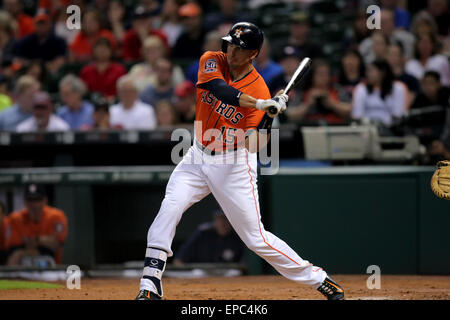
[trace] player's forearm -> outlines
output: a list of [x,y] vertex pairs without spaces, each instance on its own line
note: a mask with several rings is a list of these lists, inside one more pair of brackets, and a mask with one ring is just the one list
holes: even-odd
[[269,99],[257,99],[248,95],[242,93],[239,99],[239,105],[242,107],[251,108],[255,108],[259,110],[266,111],[270,110],[272,108],[276,109],[277,113],[286,109],[286,104],[288,99],[287,95],[283,95],[281,91],[281,93],[277,94],[275,98]]
[[240,98],[239,99],[239,103],[241,107],[254,108],[256,108],[257,100],[257,99],[253,97],[246,94],[241,94]]
[[256,107],[257,99],[243,93],[237,89],[227,84],[224,80],[220,79],[214,79],[208,82],[200,84],[199,87],[208,90],[218,99],[224,103],[237,106],[243,107],[252,108]]

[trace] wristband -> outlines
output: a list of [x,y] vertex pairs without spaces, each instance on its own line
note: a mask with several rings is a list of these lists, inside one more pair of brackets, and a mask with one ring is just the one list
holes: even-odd
[[257,108],[255,109],[263,110],[263,102],[266,100],[261,99],[257,99],[255,107]]

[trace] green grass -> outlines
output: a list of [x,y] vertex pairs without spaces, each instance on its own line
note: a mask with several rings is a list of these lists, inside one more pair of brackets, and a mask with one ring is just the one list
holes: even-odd
[[25,281],[5,280],[0,280],[0,290],[19,289],[43,289],[56,288],[60,288],[63,286],[59,284],[49,283],[30,281]]

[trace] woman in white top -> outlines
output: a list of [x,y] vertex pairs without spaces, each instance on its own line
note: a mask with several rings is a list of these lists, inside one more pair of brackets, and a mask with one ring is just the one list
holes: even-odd
[[450,66],[448,58],[442,54],[438,54],[438,41],[434,35],[430,33],[422,33],[418,35],[415,51],[415,59],[411,59],[406,63],[405,70],[408,73],[414,76],[420,81],[426,71],[435,71],[440,74],[441,84],[446,86],[450,86]]
[[170,47],[174,47],[177,39],[183,30],[178,13],[178,10],[180,6],[177,0],[165,0],[162,6],[160,26],[159,28],[167,35],[168,41]]
[[[144,41],[142,47],[144,62],[134,65],[131,69],[128,75],[136,81],[139,94],[150,85],[156,85],[156,75],[155,70],[156,62],[159,58],[169,56],[166,47],[160,38],[156,36],[149,36]],[[182,70],[179,66],[175,65],[173,66],[172,81],[173,87],[184,81],[184,74]]]
[[367,119],[377,123],[381,123],[386,126],[390,126],[395,118],[401,117],[406,112],[407,98],[407,91],[406,87],[403,83],[394,80],[394,76],[389,64],[384,60],[376,60],[368,65],[366,76],[366,83],[362,82],[356,86],[353,94],[352,109],[352,119]]

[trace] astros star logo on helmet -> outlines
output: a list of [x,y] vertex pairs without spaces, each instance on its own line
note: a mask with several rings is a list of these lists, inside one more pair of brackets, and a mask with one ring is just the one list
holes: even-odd
[[241,28],[237,29],[236,28],[234,35],[236,38],[240,38],[240,36],[242,33],[242,32]]

